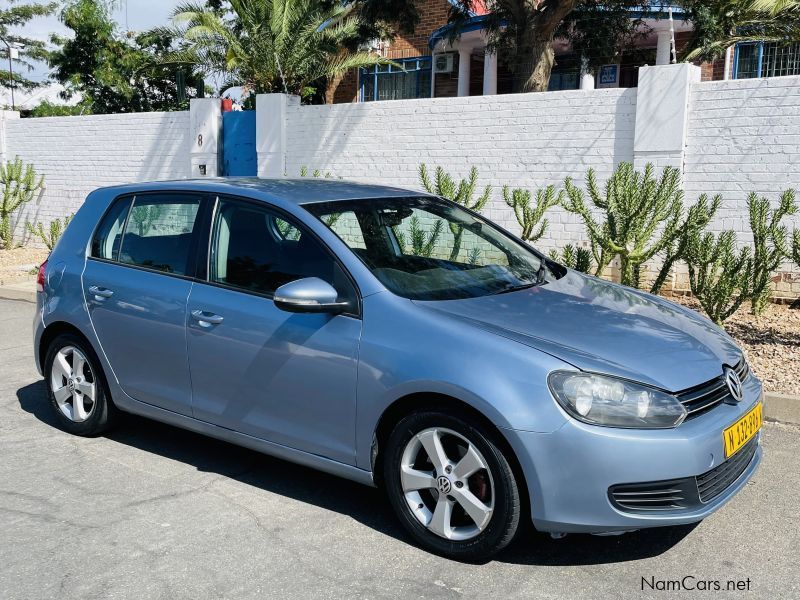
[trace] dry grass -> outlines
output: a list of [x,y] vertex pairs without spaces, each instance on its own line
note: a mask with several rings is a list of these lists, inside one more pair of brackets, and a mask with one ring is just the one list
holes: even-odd
[[9,249],[0,249],[0,285],[3,285],[22,281],[32,278],[31,269],[38,266],[47,258],[48,250],[43,248],[23,247]]

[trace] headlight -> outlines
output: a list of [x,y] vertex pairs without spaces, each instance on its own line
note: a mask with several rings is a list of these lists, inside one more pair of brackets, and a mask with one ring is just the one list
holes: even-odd
[[686,409],[674,396],[642,385],[610,377],[587,373],[568,371],[554,371],[548,378],[549,387],[555,398],[570,415],[583,422],[611,427],[634,428],[671,428],[680,424],[686,416]]

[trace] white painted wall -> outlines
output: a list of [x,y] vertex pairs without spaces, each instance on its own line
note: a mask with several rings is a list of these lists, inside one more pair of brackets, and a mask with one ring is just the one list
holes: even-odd
[[[745,200],[751,190],[777,200],[780,192],[790,186],[800,190],[800,77],[702,83],[696,81],[688,64],[648,68],[640,79],[641,89],[607,89],[480,97],[445,98],[301,107],[295,99],[277,95],[259,97],[258,133],[259,173],[298,176],[302,166],[341,178],[419,188],[417,170],[420,163],[443,167],[458,178],[466,175],[472,165],[478,166],[481,186],[491,184],[495,191],[486,215],[515,231],[519,227],[499,194],[503,184],[535,190],[549,184],[561,185],[567,176],[583,181],[587,168],[595,167],[602,182],[620,161],[633,161],[640,168],[649,160],[683,168],[687,204],[703,193],[723,193],[724,206],[711,229],[734,228],[743,242],[750,239]],[[11,160],[17,154],[46,176],[47,190],[17,218],[44,221],[74,212],[92,188],[124,182],[187,177],[199,151],[211,152],[211,147],[192,147],[199,126],[192,127],[188,112],[29,119],[0,118],[0,154]],[[538,244],[544,249],[584,241],[581,222],[557,208],[550,215],[550,234]],[[800,283],[786,277],[779,288],[800,295]],[[797,217],[789,225],[800,227]]]
[[99,187],[136,181],[183,178],[189,173],[189,111],[164,113],[145,113],[21,119],[10,120],[5,123],[5,155],[8,160],[18,156],[35,167],[38,173],[45,176],[46,189],[42,195],[28,204],[14,219],[17,237],[22,236],[25,220],[47,222],[75,212],[89,192]]
[[[502,201],[501,185],[532,188],[551,184],[562,185],[566,176],[583,179],[588,168],[594,166],[601,178],[608,176],[619,162],[632,160],[637,91],[633,89],[607,89],[587,91],[570,91],[536,94],[464,97],[313,106],[289,105],[286,111],[286,174],[296,177],[303,166],[339,177],[368,182],[377,182],[419,189],[417,170],[422,161],[432,169],[440,165],[455,176],[466,176],[472,164],[478,167],[481,188],[488,183],[494,187],[493,201],[484,214],[513,229],[518,229],[513,215]],[[582,228],[574,217],[557,208],[550,216],[551,237],[540,245],[549,247],[564,240],[579,240]]]

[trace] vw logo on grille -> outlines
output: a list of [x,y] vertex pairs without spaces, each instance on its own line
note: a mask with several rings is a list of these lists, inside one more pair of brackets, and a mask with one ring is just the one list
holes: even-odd
[[449,479],[445,476],[440,476],[437,480],[437,486],[440,493],[446,494],[450,493],[451,489],[451,483]]
[[735,371],[729,367],[725,367],[724,372],[725,381],[732,397],[736,402],[740,402],[743,397],[743,392],[741,380]]

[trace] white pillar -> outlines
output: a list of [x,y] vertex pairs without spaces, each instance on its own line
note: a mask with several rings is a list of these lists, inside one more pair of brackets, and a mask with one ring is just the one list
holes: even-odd
[[469,96],[470,92],[470,65],[472,48],[466,47],[459,49],[459,59],[458,78],[457,95],[460,97]]
[[222,146],[221,139],[222,122],[221,111],[221,100],[217,98],[190,99],[190,177],[196,178],[211,177],[218,177],[221,173],[219,166]]
[[672,39],[671,32],[666,29],[662,30],[657,30],[656,66],[671,64],[671,47]]
[[263,178],[272,178],[281,177],[286,174],[286,144],[287,110],[290,106],[299,105],[299,97],[278,93],[274,94],[257,94],[256,99],[256,134],[257,176]]
[[683,173],[684,158],[689,112],[689,101],[692,85],[701,81],[701,68],[687,63],[640,68],[637,93],[634,144],[634,168],[642,171],[647,163],[653,163],[659,168],[670,166],[677,168]]
[[485,55],[483,81],[483,95],[493,95],[497,94],[497,55],[486,50]]
[[435,97],[435,69],[436,53],[432,51],[431,58],[431,72],[430,97],[433,98]]

